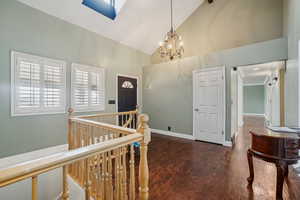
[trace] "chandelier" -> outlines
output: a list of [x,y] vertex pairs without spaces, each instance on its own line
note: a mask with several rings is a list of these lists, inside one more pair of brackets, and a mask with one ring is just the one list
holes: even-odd
[[181,58],[184,52],[182,37],[178,35],[174,29],[173,24],[173,0],[171,0],[171,29],[167,34],[164,40],[159,43],[159,48],[160,56],[163,58],[167,57],[171,60],[173,60],[175,58]]

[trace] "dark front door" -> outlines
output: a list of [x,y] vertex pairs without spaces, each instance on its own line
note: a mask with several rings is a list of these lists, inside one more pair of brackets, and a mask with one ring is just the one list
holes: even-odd
[[137,105],[137,79],[127,77],[119,76],[118,77],[118,112],[122,112],[135,110]]

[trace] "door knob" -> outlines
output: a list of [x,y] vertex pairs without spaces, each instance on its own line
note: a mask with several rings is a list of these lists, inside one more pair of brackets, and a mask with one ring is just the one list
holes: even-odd
[[195,109],[193,110],[197,112],[200,110],[197,108]]

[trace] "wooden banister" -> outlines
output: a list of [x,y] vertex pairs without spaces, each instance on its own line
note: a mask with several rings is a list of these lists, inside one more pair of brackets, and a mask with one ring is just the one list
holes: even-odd
[[62,192],[60,198],[63,200],[69,200],[69,190],[67,180],[68,175],[80,185],[85,190],[85,200],[89,200],[93,198],[95,200],[136,200],[136,188],[135,159],[134,142],[140,142],[139,185],[139,200],[149,200],[149,172],[147,158],[148,143],[151,141],[150,129],[148,125],[149,117],[143,114],[139,114],[137,110],[127,112],[91,115],[79,116],[73,117],[73,110],[69,108],[68,133],[68,137],[69,151],[55,154],[38,159],[22,163],[0,170],[0,188],[28,178],[32,178],[32,200],[38,200],[38,176],[49,171],[62,167],[62,179],[63,183]]
[[127,121],[122,127],[127,128],[129,125],[130,127],[130,123],[131,124],[133,120],[133,116],[131,114],[129,118]]
[[94,121],[90,120],[77,118],[75,117],[76,118],[71,118],[72,123],[73,122],[77,122],[77,123],[89,126],[91,126],[99,128],[103,128],[107,130],[114,131],[118,131],[119,133],[126,134],[133,134],[137,132],[133,129],[128,128],[110,124],[99,122]]
[[115,116],[125,115],[136,114],[139,112],[136,110],[132,111],[123,112],[113,113],[105,113],[99,114],[87,115],[83,115],[77,116],[82,119],[89,118],[89,119],[99,117]]
[[22,163],[0,170],[0,188],[20,181],[28,178],[37,176],[41,174],[52,170],[58,168],[68,165],[79,160],[83,160],[94,155],[102,153],[131,144],[134,142],[142,141],[143,137],[141,133],[137,133],[122,137],[96,144],[84,147],[66,152],[56,154],[38,159],[27,162]]

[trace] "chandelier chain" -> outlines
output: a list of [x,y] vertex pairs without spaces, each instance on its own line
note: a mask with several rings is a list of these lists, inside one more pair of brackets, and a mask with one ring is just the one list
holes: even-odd
[[171,23],[171,30],[167,33],[165,38],[164,40],[160,42],[159,47],[160,54],[162,58],[167,57],[171,60],[175,59],[176,58],[181,58],[184,52],[182,37],[177,34],[174,28],[173,19],[173,0],[170,0],[170,5],[171,13],[170,11],[171,17],[170,15]]
[[171,0],[171,30],[175,29],[173,27],[173,0]]

